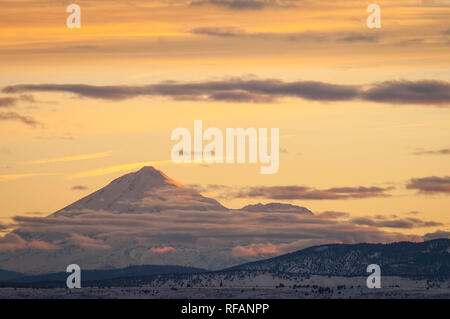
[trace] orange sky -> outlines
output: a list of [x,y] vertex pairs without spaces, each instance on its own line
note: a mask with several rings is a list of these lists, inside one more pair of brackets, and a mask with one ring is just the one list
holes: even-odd
[[[320,190],[341,187],[371,187],[390,188],[388,197],[338,200],[288,200],[317,212],[328,211],[348,212],[355,216],[382,215],[408,216],[413,211],[422,219],[436,221],[444,225],[401,231],[422,234],[440,229],[449,231],[450,215],[450,195],[448,191],[424,194],[405,187],[411,179],[435,176],[442,178],[450,175],[448,163],[450,156],[438,151],[450,148],[450,110],[448,103],[439,105],[378,103],[366,100],[319,102],[288,96],[271,103],[232,103],[228,101],[177,100],[162,96],[142,96],[121,100],[81,97],[69,92],[32,91],[21,94],[0,93],[0,113],[18,115],[0,121],[0,217],[6,223],[11,216],[26,214],[46,215],[103,186],[114,178],[145,165],[154,165],[171,177],[186,184],[202,185],[215,184],[233,187],[298,185]],[[419,81],[426,80],[450,81],[450,8],[446,1],[377,1],[382,10],[382,28],[369,30],[366,26],[366,7],[372,1],[259,1],[262,7],[239,10],[231,6],[207,4],[196,5],[188,1],[118,1],[80,0],[82,23],[81,29],[67,29],[65,4],[59,1],[5,0],[0,5],[0,88],[24,84],[147,85],[168,81],[187,83],[242,79],[277,79],[284,82],[308,81],[365,86],[384,81],[397,80]],[[259,175],[259,164],[174,165],[170,160],[171,132],[178,127],[192,128],[195,119],[202,119],[205,127],[280,127],[280,171],[273,175]],[[220,196],[219,200],[226,206],[236,208],[249,203],[274,201],[267,198],[229,198]],[[2,107],[1,100],[10,97],[17,98],[15,102]],[[217,196],[222,195],[210,189],[205,195]],[[23,117],[37,121],[28,125]]]

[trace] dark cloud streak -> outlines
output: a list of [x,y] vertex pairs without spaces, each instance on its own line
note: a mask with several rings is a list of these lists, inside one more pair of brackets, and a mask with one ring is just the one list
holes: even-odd
[[242,28],[231,26],[213,26],[200,27],[189,30],[190,34],[223,38],[231,38],[242,37],[257,39],[285,40],[304,43],[307,42],[315,43],[324,42],[331,43],[329,42],[344,43],[375,43],[379,41],[379,36],[370,33],[344,32],[322,32],[310,31],[286,33],[266,32],[249,32]]
[[231,10],[261,10],[270,7],[290,7],[294,6],[297,1],[293,0],[193,0],[190,5],[193,6],[203,6],[207,5],[221,7]]
[[3,97],[5,98],[0,98],[0,108],[4,108],[14,106],[16,104],[17,100],[16,98],[8,97]]
[[420,193],[429,194],[450,194],[450,176],[440,177],[434,176],[429,177],[411,179],[406,185],[407,189],[412,189],[416,190]]
[[430,227],[443,226],[443,224],[439,222],[431,221],[423,221],[419,219],[415,218],[394,219],[388,220],[378,220],[367,217],[363,217],[359,218],[354,218],[349,221],[355,225],[359,225],[370,226],[380,228],[392,228],[407,229],[411,229],[423,227]]
[[335,200],[360,199],[378,197],[386,197],[391,196],[386,192],[393,188],[367,187],[347,187],[323,189],[317,189],[304,186],[264,186],[262,187],[253,187],[241,189],[234,193],[234,197],[239,198],[263,198],[275,200]]
[[83,185],[76,185],[72,187],[71,190],[78,190],[76,191],[82,190],[80,191],[88,190],[89,188]]
[[361,100],[371,102],[397,104],[419,104],[445,106],[450,104],[450,82],[433,80],[411,81],[402,80],[398,81],[389,81],[373,84],[366,88],[356,85],[343,85],[314,81],[308,81],[286,82],[274,79],[259,80],[255,79],[248,80],[239,78],[233,78],[228,80],[204,82],[181,83],[173,81],[141,86],[128,86],[124,85],[102,86],[79,84],[27,84],[8,86],[3,89],[3,93],[48,92],[64,92],[76,94],[80,97],[93,98],[117,101],[134,98],[140,96],[163,96],[178,100],[266,103],[274,102],[281,98],[290,97],[323,102]]
[[450,148],[445,148],[447,149],[431,150],[424,150],[413,152],[414,155],[450,155]]
[[3,112],[1,113],[0,114],[0,121],[16,121],[20,122],[29,126],[36,127],[41,123],[29,116],[27,116],[21,115],[15,112]]
[[364,100],[383,103],[404,104],[415,104],[438,105],[448,105],[450,102],[450,83],[448,82],[433,80],[411,81],[402,80],[400,81],[388,81],[379,83],[362,93],[362,97]]

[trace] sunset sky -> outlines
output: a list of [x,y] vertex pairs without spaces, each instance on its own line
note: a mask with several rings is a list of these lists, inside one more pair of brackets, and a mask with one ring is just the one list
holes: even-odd
[[[5,0],[0,2],[0,230],[16,215],[43,217],[102,187],[118,176],[152,165],[176,180],[196,188],[231,208],[262,202],[286,202],[306,207],[315,213],[344,212],[356,217],[376,216],[411,223],[406,226],[372,225],[388,230],[420,235],[437,231],[450,232],[450,2],[410,0],[383,1],[247,0],[157,0],[153,1],[83,0]],[[180,126],[193,130],[194,120],[203,120],[204,128],[280,128],[280,168],[276,175],[260,175],[260,164],[173,164],[169,154],[175,142],[170,140],[171,132]],[[368,29],[366,8],[372,2],[381,6],[381,29]],[[66,7],[72,3],[81,5],[81,29],[68,29]]]

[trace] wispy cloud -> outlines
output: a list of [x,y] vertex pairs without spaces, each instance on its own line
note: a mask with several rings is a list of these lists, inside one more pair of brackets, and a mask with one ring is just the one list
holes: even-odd
[[51,243],[46,242],[39,240],[33,240],[27,241],[22,238],[18,235],[14,233],[7,233],[4,237],[0,237],[0,251],[14,251],[18,249],[34,249],[47,251],[50,250],[57,250],[58,248],[57,246]]
[[7,97],[4,97],[0,98],[0,108],[3,107],[10,107],[15,105],[17,100],[15,99],[17,98]]
[[368,187],[359,186],[357,187],[340,187],[324,189],[318,189],[305,186],[259,186],[240,189],[231,195],[238,198],[262,198],[278,200],[335,200],[360,199],[378,197],[387,197],[391,195],[387,192],[394,188]]
[[71,190],[75,190],[77,191],[82,190],[80,191],[88,190],[89,188],[83,185],[76,185],[72,187]]
[[194,0],[189,4],[192,6],[213,6],[222,7],[231,10],[261,10],[267,8],[290,8],[295,6],[301,1],[297,0]]
[[243,29],[231,26],[229,27],[201,27],[195,28],[190,31],[190,33],[194,34],[203,35],[213,36],[224,37],[233,37],[245,35],[249,34]]
[[[216,211],[182,210],[171,209],[159,212],[121,214],[102,211],[79,211],[70,217],[62,216],[51,218],[30,217],[18,216],[14,218],[15,227],[23,237],[7,238],[0,239],[0,255],[2,250],[19,250],[19,257],[22,249],[29,248],[33,238],[45,238],[40,234],[45,234],[46,241],[34,249],[37,255],[40,250],[43,266],[48,267],[47,261],[52,257],[52,265],[59,253],[63,254],[68,251],[60,248],[69,247],[77,249],[88,249],[95,258],[84,261],[96,263],[100,260],[111,262],[111,252],[107,247],[113,247],[117,258],[129,258],[130,251],[137,252],[133,255],[135,264],[147,264],[162,254],[166,257],[174,257],[164,262],[176,262],[200,254],[207,267],[221,267],[259,258],[293,251],[313,245],[329,243],[388,242],[404,240],[421,240],[420,236],[384,231],[376,226],[358,225],[352,222],[349,215],[343,214],[328,218],[322,216],[306,215],[294,212],[288,213],[234,211],[230,212]],[[50,257],[45,251],[55,246],[59,248]],[[25,262],[24,267],[36,267]],[[252,257],[249,259],[240,259],[244,257]]]
[[355,218],[351,219],[351,222],[356,225],[374,226],[380,228],[392,228],[407,229],[411,229],[425,227],[432,227],[443,226],[444,224],[439,222],[433,221],[424,221],[417,218],[406,218],[400,219],[402,218],[392,219],[384,219],[365,217],[361,217],[359,218]]
[[265,8],[271,3],[275,3],[277,1],[265,0],[195,0],[191,2],[191,6],[204,6],[209,5],[223,7],[232,10],[257,10]]
[[430,80],[411,81],[405,80],[378,82],[367,86],[355,85],[343,85],[314,81],[285,82],[280,80],[272,79],[260,80],[256,79],[252,80],[237,78],[220,81],[182,83],[172,81],[156,84],[140,86],[119,85],[113,86],[102,86],[79,84],[24,84],[5,87],[2,91],[6,93],[35,92],[68,92],[83,97],[111,100],[123,100],[141,96],[161,96],[170,97],[176,100],[215,101],[257,103],[269,103],[274,102],[280,98],[287,97],[301,98],[307,100],[324,102],[362,100],[371,102],[395,104],[415,104],[445,106],[450,105],[450,83],[446,81]]
[[12,174],[0,175],[0,182],[3,181],[12,181],[30,177],[47,176],[53,174],[45,173],[31,173],[27,174]]
[[448,106],[450,103],[450,82],[433,80],[412,81],[403,80],[399,81],[387,81],[376,84],[363,93],[362,91],[362,98],[369,101],[386,103],[401,104],[414,104],[437,105]]
[[69,176],[69,178],[74,179],[85,178],[105,175],[120,172],[128,171],[137,169],[141,168],[145,166],[155,166],[172,163],[174,162],[171,160],[162,160],[158,161],[141,162],[133,163],[118,165],[111,166],[84,171]]
[[64,157],[49,158],[47,159],[35,160],[22,162],[19,164],[24,165],[31,165],[42,164],[55,163],[62,162],[79,161],[83,160],[96,159],[109,157],[115,152],[111,151],[106,152],[94,153],[88,154],[76,155]]
[[162,254],[176,251],[177,250],[173,247],[169,246],[164,246],[166,247],[152,247],[149,251],[153,253],[157,253]]
[[449,238],[450,240],[450,231],[438,230],[437,231],[430,233],[428,233],[423,236],[424,238],[424,240],[430,240],[444,238]]
[[261,256],[262,255],[272,255],[281,254],[281,246],[286,246],[286,244],[276,245],[272,243],[266,243],[264,244],[252,244],[244,246],[239,245],[232,248],[231,254],[236,257]]
[[204,26],[195,28],[189,31],[191,34],[208,36],[226,38],[244,37],[247,38],[271,40],[276,40],[281,39],[295,42],[316,43],[325,42],[330,43],[334,42],[339,43],[374,43],[380,41],[380,36],[376,34],[370,33],[346,32],[325,32],[317,31],[287,32],[250,32],[241,28],[233,26]]
[[29,126],[36,127],[40,125],[40,122],[39,122],[32,117],[31,116],[27,116],[21,115],[15,112],[1,112],[0,115],[0,121],[15,121],[20,122]]
[[339,39],[339,41],[344,42],[352,43],[357,42],[377,42],[379,38],[379,36],[372,34],[353,33],[355,32],[351,33],[349,33],[349,34]]
[[[395,187],[379,187],[371,186],[367,187],[363,186],[349,187],[336,187],[324,189],[319,189],[312,187],[300,185],[270,186],[258,186],[236,187],[226,185],[214,184],[200,185],[191,183],[190,187],[201,193],[210,194],[218,198],[257,198],[277,200],[335,200],[360,199],[378,197],[387,197],[392,196],[388,193]],[[340,216],[340,213],[332,212]]]
[[31,103],[35,103],[36,101],[33,96],[24,94],[19,97],[0,97],[0,108],[5,108],[15,106],[19,101],[23,101]]
[[414,189],[419,191],[419,193],[430,194],[450,194],[450,176],[441,177],[433,176],[429,176],[431,177],[417,178],[411,179],[406,186],[409,189]]
[[446,149],[430,150],[419,150],[412,153],[415,155],[450,155],[450,148],[444,148]]

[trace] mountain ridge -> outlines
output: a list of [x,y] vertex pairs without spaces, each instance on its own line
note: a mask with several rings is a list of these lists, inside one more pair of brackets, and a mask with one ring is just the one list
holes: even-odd
[[[182,274],[201,273],[207,271],[200,268],[188,267],[173,265],[138,265],[115,269],[102,269],[82,270],[82,274],[81,278],[83,282],[88,281],[95,281],[119,278],[136,277],[145,277],[157,275]],[[14,284],[29,284],[40,283],[59,282],[64,284],[69,274],[66,272],[59,272],[55,273],[52,273],[37,275],[18,274],[22,276],[19,276],[0,280],[5,286],[7,283]]]
[[6,281],[11,280],[25,276],[24,275],[24,274],[17,272],[0,269],[0,282],[2,281]]
[[367,274],[366,267],[370,264],[377,264],[381,267],[383,275],[398,275],[429,276],[442,274],[450,277],[450,239],[442,238],[417,243],[409,242],[400,242],[385,244],[360,243],[356,244],[329,244],[309,247],[301,250],[263,260],[243,264],[225,269],[229,271],[241,270],[252,271],[268,271],[278,273],[297,273],[301,274],[355,276]]
[[[114,285],[127,286],[125,285],[159,284],[170,281],[176,282],[186,280],[193,283],[221,282],[223,280],[244,280],[265,274],[275,278],[294,278],[314,276],[367,277],[366,267],[373,263],[380,265],[382,276],[387,276],[433,280],[450,278],[450,239],[442,238],[417,243],[411,242],[399,242],[387,244],[371,244],[367,243],[349,244],[331,244],[314,246],[286,254],[262,260],[214,271],[209,271],[197,268],[178,266],[157,266],[153,265],[133,266],[120,269],[99,269],[82,271],[82,282],[90,286]],[[61,272],[41,275],[29,276],[7,280],[0,280],[3,287],[57,287],[64,286],[68,273]],[[298,263],[302,255],[311,256],[325,253],[328,259],[309,259],[309,263]],[[365,257],[361,250],[366,252],[367,259],[346,259],[350,255],[354,257]],[[293,266],[296,261],[297,265]]]

